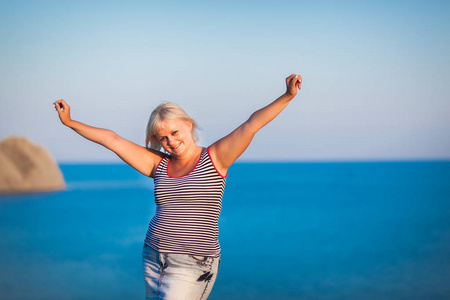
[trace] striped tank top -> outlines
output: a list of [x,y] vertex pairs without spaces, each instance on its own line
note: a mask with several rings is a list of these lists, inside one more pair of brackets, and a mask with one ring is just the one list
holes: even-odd
[[218,257],[220,253],[220,248],[218,240],[218,223],[226,178],[220,175],[212,162],[208,149],[203,149],[195,168],[189,173],[181,177],[173,177],[168,174],[168,169],[170,162],[170,156],[166,155],[160,162],[156,170],[154,178],[154,192],[156,207],[155,216],[151,219],[146,236],[145,244],[159,252]]

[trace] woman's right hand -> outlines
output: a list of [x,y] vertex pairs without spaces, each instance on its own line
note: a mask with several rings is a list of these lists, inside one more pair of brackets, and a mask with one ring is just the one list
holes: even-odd
[[61,121],[64,125],[69,126],[69,123],[72,121],[70,115],[70,106],[62,99],[54,102],[55,108],[57,110],[59,117]]
[[121,137],[111,130],[93,127],[71,119],[70,114],[70,106],[62,99],[54,102],[55,107],[59,115],[61,122],[72,129],[83,137],[91,141],[99,144],[116,153],[121,159],[141,173],[147,176],[153,177],[157,166],[164,156],[161,152],[143,147]]

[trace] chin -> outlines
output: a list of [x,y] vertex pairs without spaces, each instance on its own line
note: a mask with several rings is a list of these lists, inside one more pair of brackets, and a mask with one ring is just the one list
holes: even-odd
[[184,144],[180,144],[177,148],[172,150],[173,149],[168,149],[170,150],[169,153],[172,154],[181,154],[185,149]]

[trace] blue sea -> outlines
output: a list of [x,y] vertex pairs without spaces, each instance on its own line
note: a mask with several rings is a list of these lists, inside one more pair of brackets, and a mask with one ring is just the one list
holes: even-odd
[[[352,163],[237,163],[229,171],[220,221],[220,242],[222,249],[222,261],[217,281],[209,300],[320,299],[450,299],[450,162],[356,162]],[[67,183],[67,190],[51,193],[0,196],[0,299],[144,299],[144,286],[141,271],[141,252],[148,223],[154,212],[153,181],[125,165],[60,165]]]

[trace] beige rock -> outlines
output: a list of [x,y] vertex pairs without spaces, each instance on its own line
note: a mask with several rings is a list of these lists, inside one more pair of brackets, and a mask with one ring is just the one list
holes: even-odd
[[26,138],[22,137],[10,137],[0,142],[0,193],[17,193],[38,192],[53,191],[65,189],[65,182],[62,174],[56,162],[48,150],[41,146],[36,145]]

